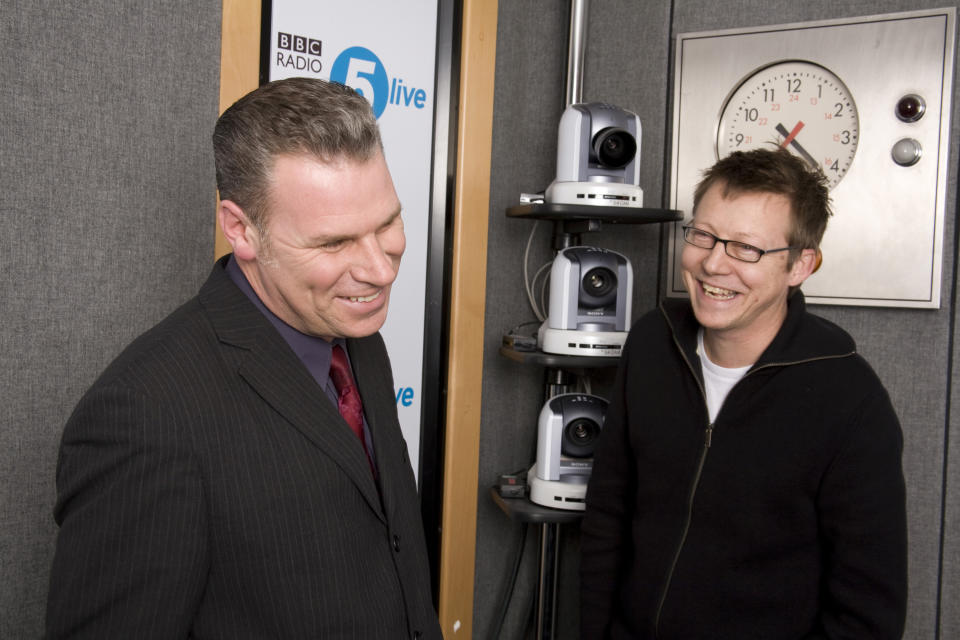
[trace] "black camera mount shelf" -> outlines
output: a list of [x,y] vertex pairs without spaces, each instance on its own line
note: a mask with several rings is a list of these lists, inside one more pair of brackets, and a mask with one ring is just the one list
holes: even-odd
[[542,351],[526,351],[515,349],[506,345],[502,345],[499,350],[500,354],[519,363],[538,365],[544,367],[571,370],[576,370],[607,367],[616,367],[619,358],[615,356],[585,356],[546,353]]
[[555,250],[579,244],[579,235],[585,232],[601,230],[603,223],[616,224],[646,224],[681,221],[683,216],[681,211],[670,209],[550,203],[543,202],[519,205],[507,208],[506,213],[507,217],[554,221]]
[[606,222],[617,224],[638,224],[677,221],[683,217],[679,210],[653,208],[546,203],[542,203],[531,203],[508,207],[506,213],[508,217],[539,219]]

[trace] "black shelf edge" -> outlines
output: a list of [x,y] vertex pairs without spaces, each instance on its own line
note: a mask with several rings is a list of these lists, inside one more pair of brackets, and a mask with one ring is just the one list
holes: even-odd
[[512,520],[516,522],[524,522],[537,524],[552,523],[562,524],[576,522],[582,519],[584,511],[555,509],[535,504],[527,498],[505,498],[501,496],[495,487],[490,487],[490,493],[493,500],[502,511]]
[[641,224],[671,222],[683,220],[682,211],[672,209],[596,206],[547,203],[531,203],[506,208],[507,217],[566,221],[598,221],[623,224]]
[[592,368],[615,367],[619,360],[619,356],[581,356],[546,353],[542,351],[520,351],[501,344],[500,354],[514,361],[526,364],[533,364],[550,368],[569,369],[583,369]]

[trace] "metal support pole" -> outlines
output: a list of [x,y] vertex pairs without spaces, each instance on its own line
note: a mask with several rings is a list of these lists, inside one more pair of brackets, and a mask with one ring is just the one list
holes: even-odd
[[537,608],[536,640],[553,640],[556,636],[556,621],[557,617],[556,606],[557,594],[556,583],[559,564],[559,549],[560,525],[555,522],[546,522],[541,525],[538,593]]
[[582,102],[583,63],[585,55],[588,19],[589,0],[571,0],[568,43],[566,83],[566,101],[565,106]]

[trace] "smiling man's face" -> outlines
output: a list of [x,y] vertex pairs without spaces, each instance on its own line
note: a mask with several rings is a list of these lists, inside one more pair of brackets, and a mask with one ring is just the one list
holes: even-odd
[[268,208],[266,237],[261,237],[253,229],[255,258],[240,265],[257,295],[274,314],[299,331],[329,340],[339,337],[361,337],[373,334],[381,328],[386,318],[391,286],[397,275],[405,244],[401,207],[382,152],[364,162],[341,160],[326,163],[305,155],[278,156],[273,167]]
[[[756,263],[743,262],[726,254],[723,243],[717,242],[712,250],[685,244],[682,253],[682,275],[695,315],[709,337],[723,337],[752,341],[773,339],[786,316],[789,287],[800,285],[808,274],[804,260],[797,259],[790,265],[791,252],[784,251],[765,255]],[[785,247],[791,223],[790,201],[784,195],[755,192],[733,192],[724,197],[725,183],[719,182],[709,188],[697,206],[691,225],[720,238],[739,241],[766,250]]]

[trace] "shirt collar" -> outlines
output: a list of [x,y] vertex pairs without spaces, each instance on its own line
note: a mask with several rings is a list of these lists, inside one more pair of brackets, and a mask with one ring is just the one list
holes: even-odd
[[252,287],[232,255],[226,264],[226,271],[229,277],[254,305],[258,308],[277,330],[320,385],[325,386],[329,376],[329,370],[331,361],[333,344],[341,344],[345,349],[344,341],[338,338],[331,342],[319,337],[307,335],[295,329],[277,316],[265,306]]

